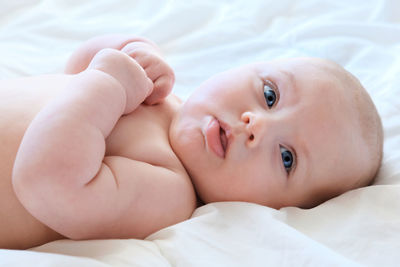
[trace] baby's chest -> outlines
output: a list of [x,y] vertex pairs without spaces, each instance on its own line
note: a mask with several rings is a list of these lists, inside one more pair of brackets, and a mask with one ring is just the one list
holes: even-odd
[[110,135],[106,140],[106,156],[121,156],[159,166],[169,167],[180,164],[170,145],[168,135],[169,127],[172,117],[161,107],[140,106],[137,110],[127,115],[120,118]]

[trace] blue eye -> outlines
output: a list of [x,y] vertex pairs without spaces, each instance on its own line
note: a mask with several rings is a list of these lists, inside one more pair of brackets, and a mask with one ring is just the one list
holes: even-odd
[[267,104],[270,109],[275,103],[277,99],[276,93],[275,92],[270,85],[266,84],[264,86],[264,96]]
[[294,161],[292,153],[290,151],[283,147],[280,147],[280,150],[283,164],[285,168],[288,173],[291,171],[293,164]]

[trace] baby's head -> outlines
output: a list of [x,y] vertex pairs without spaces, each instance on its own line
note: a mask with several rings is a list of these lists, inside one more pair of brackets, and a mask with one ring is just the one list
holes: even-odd
[[248,201],[276,208],[288,206],[311,207],[349,190],[368,185],[372,182],[380,165],[382,153],[383,132],[379,116],[373,103],[368,94],[357,79],[337,64],[326,60],[311,58],[294,58],[251,64],[221,73],[204,82],[189,98],[184,104],[172,124],[170,130],[171,145],[187,170],[199,196],[205,203],[219,201]]

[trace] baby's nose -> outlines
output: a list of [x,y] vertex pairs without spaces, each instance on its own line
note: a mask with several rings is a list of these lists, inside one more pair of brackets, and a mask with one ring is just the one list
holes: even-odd
[[250,147],[255,147],[259,145],[265,137],[266,132],[265,131],[265,130],[267,126],[267,119],[262,114],[258,114],[253,112],[244,112],[241,116],[241,120],[244,124],[244,130],[247,137],[246,144]]

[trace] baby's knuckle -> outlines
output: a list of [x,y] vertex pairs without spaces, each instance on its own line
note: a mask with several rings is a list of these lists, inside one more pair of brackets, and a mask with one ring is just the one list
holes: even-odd
[[132,57],[142,56],[149,53],[145,47],[135,45],[134,47],[133,45],[128,48],[121,51],[127,54]]
[[102,49],[96,53],[95,58],[97,58],[99,60],[112,60],[116,57],[118,56],[118,51],[114,49],[110,48],[106,48]]
[[127,54],[132,57],[134,58],[139,57],[144,54],[143,53],[143,52],[139,50],[135,49],[133,50],[132,50],[128,53]]
[[114,49],[108,48],[99,51],[95,56],[92,61],[92,67],[96,69],[107,70],[111,70],[115,69],[116,66],[123,65],[127,64],[129,59],[128,57],[119,51]]

